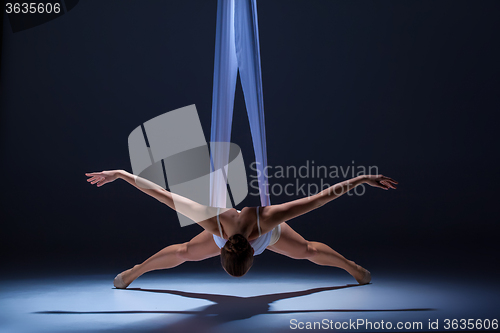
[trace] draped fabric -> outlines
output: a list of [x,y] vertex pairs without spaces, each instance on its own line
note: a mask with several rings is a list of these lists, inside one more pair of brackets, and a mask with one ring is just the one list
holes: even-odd
[[[267,178],[265,170],[267,166],[267,158],[264,113],[260,55],[256,0],[218,0],[214,72],[211,135],[210,142],[230,142],[233,109],[237,74],[239,70],[250,127],[254,149],[260,196],[261,206],[269,206],[270,202]],[[226,202],[226,175],[222,173],[214,173],[211,180],[211,205],[218,207],[229,207]],[[212,161],[215,166],[227,166],[229,154],[229,145],[226,145],[227,149],[218,149],[212,152]]]

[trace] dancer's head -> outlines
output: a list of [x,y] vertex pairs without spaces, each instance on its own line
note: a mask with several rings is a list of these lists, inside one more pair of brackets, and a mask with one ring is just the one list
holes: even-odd
[[242,234],[235,234],[229,238],[225,245],[221,250],[221,264],[227,273],[235,277],[244,276],[251,267],[253,263],[253,258],[254,250],[247,239]]

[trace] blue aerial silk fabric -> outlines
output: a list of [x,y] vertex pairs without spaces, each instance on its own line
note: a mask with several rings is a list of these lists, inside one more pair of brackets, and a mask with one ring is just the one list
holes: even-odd
[[[257,14],[256,0],[218,0],[214,72],[211,135],[210,142],[230,142],[233,109],[237,74],[239,70],[251,132],[253,142],[260,194],[261,206],[270,206],[270,200],[266,173],[264,171],[267,166],[267,159],[264,112]],[[211,183],[211,206],[226,207],[226,192],[217,190],[216,186],[224,186],[225,182],[217,178],[226,176],[219,174],[214,174]],[[227,149],[218,149],[211,154],[214,165],[223,166],[227,165],[229,154],[229,145]]]

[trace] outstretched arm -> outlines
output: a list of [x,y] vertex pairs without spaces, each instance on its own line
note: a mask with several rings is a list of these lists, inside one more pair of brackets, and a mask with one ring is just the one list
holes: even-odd
[[306,213],[322,206],[346,193],[357,186],[364,183],[387,190],[390,188],[396,189],[396,181],[388,177],[381,175],[363,175],[336,184],[312,196],[307,197],[281,204],[262,207],[261,214],[261,222],[263,226],[264,232],[271,230],[276,226],[281,223]]
[[97,184],[97,188],[111,182],[115,181],[117,179],[122,179],[124,180],[138,189],[170,207],[175,210],[175,208],[172,197],[172,194],[164,189],[158,185],[129,173],[123,170],[112,170],[106,171],[90,173],[85,174],[90,177],[92,177],[86,180],[92,184]]
[[215,223],[206,217],[216,216],[215,208],[202,205],[194,201],[176,194],[168,191],[156,184],[144,178],[138,177],[123,170],[114,170],[110,171],[106,171],[90,173],[85,174],[90,177],[87,181],[100,187],[117,179],[122,179],[147,194],[194,221],[211,233]]

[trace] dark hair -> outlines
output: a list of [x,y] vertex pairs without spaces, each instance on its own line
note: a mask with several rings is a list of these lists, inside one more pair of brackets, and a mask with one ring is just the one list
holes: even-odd
[[254,251],[249,242],[242,234],[235,234],[229,238],[223,248],[221,248],[221,264],[229,275],[236,277],[244,276],[251,267],[253,263],[253,255]]

